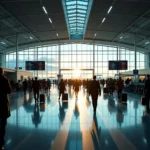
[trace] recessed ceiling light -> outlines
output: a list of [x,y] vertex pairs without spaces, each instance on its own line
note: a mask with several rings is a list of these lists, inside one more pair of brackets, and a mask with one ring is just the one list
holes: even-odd
[[106,18],[103,18],[102,23],[104,22]]
[[30,39],[33,39],[31,36]]
[[44,6],[42,7],[45,13],[47,14],[47,11],[45,7]]
[[112,7],[111,5],[107,13],[109,14],[112,8]]
[[55,35],[59,36],[58,33]]
[[121,35],[120,39],[124,38],[122,37]]
[[50,17],[49,20],[51,24],[52,22],[52,21]]
[[5,45],[6,43],[5,42],[1,42],[1,44]]
[[97,36],[97,34],[96,32],[94,36]]

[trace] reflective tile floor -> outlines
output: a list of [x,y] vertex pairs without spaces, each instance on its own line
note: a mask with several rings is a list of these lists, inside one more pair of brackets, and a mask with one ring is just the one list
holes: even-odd
[[5,139],[6,140],[5,147],[6,150],[110,150],[132,150],[136,149],[141,150],[150,150],[150,119],[149,115],[144,113],[145,108],[140,103],[140,95],[128,93],[128,100],[127,104],[123,104],[118,102],[116,93],[113,97],[111,97],[102,94],[99,98],[98,102],[98,106],[96,116],[93,115],[93,110],[92,106],[91,97],[88,97],[85,89],[81,89],[78,95],[78,100],[75,99],[75,95],[72,89],[68,89],[69,97],[68,103],[60,101],[58,101],[58,93],[57,88],[53,87],[50,93],[45,93],[46,97],[46,104],[39,104],[35,105],[34,101],[33,96],[28,94],[24,98],[23,92],[13,93],[10,96],[11,112],[11,116],[8,120],[7,129]]

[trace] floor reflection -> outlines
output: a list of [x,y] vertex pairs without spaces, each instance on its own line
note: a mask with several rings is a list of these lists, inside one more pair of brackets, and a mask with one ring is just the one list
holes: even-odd
[[97,110],[96,115],[93,115],[93,109],[91,103],[91,99],[86,90],[82,87],[78,94],[78,100],[75,99],[74,91],[70,88],[68,88],[68,94],[69,98],[67,102],[58,101],[58,94],[57,87],[53,86],[50,93],[45,93],[46,97],[46,104],[41,104],[39,103],[35,104],[34,101],[33,94],[27,94],[25,98],[22,93],[16,93],[10,96],[11,112],[11,116],[8,120],[7,130],[6,137],[6,143],[5,148],[8,150],[32,150],[34,149],[39,150],[43,149],[44,150],[96,150],[100,149],[105,150],[114,149],[112,150],[123,149],[139,149],[146,150],[150,149],[150,115],[145,112],[145,107],[140,104],[140,95],[128,94],[128,100],[127,104],[123,104],[117,100],[114,93],[114,97],[109,97],[109,95],[103,95],[99,97]]

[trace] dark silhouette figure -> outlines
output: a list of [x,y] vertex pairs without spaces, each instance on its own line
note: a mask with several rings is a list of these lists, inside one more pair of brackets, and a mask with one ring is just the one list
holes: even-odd
[[78,99],[79,86],[80,86],[78,81],[77,80],[73,83],[74,85],[73,86],[75,93],[76,99]]
[[32,87],[33,89],[34,95],[35,103],[39,100],[39,96],[40,84],[38,80],[37,81],[37,77],[35,77],[35,81],[34,79]]
[[11,92],[11,88],[10,84],[8,80],[3,74],[3,70],[4,69],[0,68],[0,85],[1,83],[0,90],[0,149],[3,149],[4,143],[5,129],[7,122],[7,118],[10,117],[10,106],[9,101],[7,95],[8,94],[12,93]]
[[65,90],[66,90],[64,81],[63,80],[62,78],[58,86],[59,92],[59,99],[60,101],[60,96],[64,94]]
[[92,99],[92,101],[94,113],[96,113],[97,104],[98,96],[99,95],[101,95],[101,91],[100,86],[98,81],[96,81],[96,76],[93,76],[93,81],[91,81],[90,86],[89,94],[91,95]]
[[122,98],[121,97],[122,92],[124,87],[124,82],[121,78],[120,76],[119,79],[117,81],[116,85],[117,87],[118,99]]
[[42,116],[40,116],[39,106],[36,104],[35,103],[34,110],[32,117],[32,121],[34,125],[35,124],[36,129],[41,122]]
[[23,87],[24,95],[25,97],[26,93],[28,85],[26,78],[23,82]]
[[146,99],[147,103],[146,104],[146,108],[149,113],[150,111],[149,103],[150,99],[150,75],[147,75],[147,80],[146,78],[144,88],[144,92]]

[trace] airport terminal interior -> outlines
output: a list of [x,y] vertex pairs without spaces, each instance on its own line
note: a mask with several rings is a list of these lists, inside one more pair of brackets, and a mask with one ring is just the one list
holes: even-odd
[[[5,139],[3,149],[8,150],[109,150],[150,150],[150,113],[145,105],[141,101],[144,96],[144,90],[147,74],[150,74],[150,0],[0,0],[0,67],[4,69],[4,74],[10,82],[12,90],[11,94],[8,94],[10,105],[11,116],[7,120]],[[35,101],[32,89],[28,87],[26,93],[24,93],[23,82],[25,80],[34,82],[36,76],[40,83],[40,95],[44,95],[45,101]],[[95,113],[93,110],[92,97],[89,92],[89,88],[86,83],[92,82],[94,74],[100,86],[101,93],[98,97],[97,108]],[[119,98],[116,85],[118,78],[122,79],[124,85],[123,94],[128,96],[124,102],[123,98]],[[59,83],[62,78],[65,83],[65,91],[68,95],[68,99],[59,98]],[[78,95],[69,81],[77,81],[80,83]],[[50,89],[43,84],[50,80],[51,84]],[[110,89],[110,82],[114,85]]]

